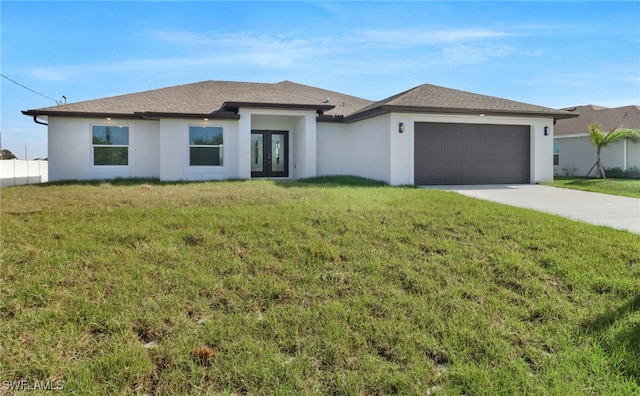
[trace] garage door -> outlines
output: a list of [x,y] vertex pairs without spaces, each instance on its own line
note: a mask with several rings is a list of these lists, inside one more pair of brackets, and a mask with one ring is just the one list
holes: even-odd
[[414,184],[488,184],[511,183],[530,183],[530,126],[442,123],[416,123],[414,130]]

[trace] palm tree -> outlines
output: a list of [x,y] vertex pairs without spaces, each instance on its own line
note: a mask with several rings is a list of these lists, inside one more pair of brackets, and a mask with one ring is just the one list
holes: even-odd
[[597,156],[596,162],[587,175],[588,176],[595,166],[596,170],[596,178],[605,178],[604,170],[601,161],[601,149],[621,139],[628,139],[633,142],[640,141],[640,130],[621,128],[615,128],[609,132],[605,132],[599,129],[598,125],[594,123],[589,125],[589,139],[596,150]]

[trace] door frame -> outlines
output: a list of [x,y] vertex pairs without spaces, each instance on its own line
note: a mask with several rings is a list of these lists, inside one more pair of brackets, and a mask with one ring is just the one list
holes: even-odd
[[[255,171],[251,171],[251,178],[272,177],[289,177],[289,131],[281,130],[251,130],[251,134],[261,134],[263,137],[263,171],[259,172]],[[284,135],[284,145],[283,149],[284,169],[283,171],[273,171],[271,164],[271,150],[272,142],[271,137],[275,134]]]

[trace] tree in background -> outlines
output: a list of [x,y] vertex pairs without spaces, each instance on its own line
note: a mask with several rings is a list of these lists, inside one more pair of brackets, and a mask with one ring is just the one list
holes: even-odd
[[592,170],[596,167],[596,178],[606,178],[601,161],[601,149],[622,139],[628,139],[634,142],[640,141],[640,130],[620,128],[615,128],[608,132],[601,131],[596,123],[589,124],[589,138],[596,151],[597,156],[596,158],[596,162],[589,171],[586,176],[588,177]]
[[6,149],[2,149],[0,155],[0,159],[3,160],[17,159],[17,158],[10,150]]

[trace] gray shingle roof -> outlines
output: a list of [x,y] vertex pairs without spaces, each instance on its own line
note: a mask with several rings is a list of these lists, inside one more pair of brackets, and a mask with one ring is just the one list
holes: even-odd
[[477,94],[428,84],[424,84],[374,103],[354,114],[349,118],[358,118],[367,114],[379,112],[383,110],[396,111],[414,111],[448,113],[503,114],[519,114],[552,116],[557,119],[567,117],[575,117],[575,115],[569,112],[500,98]]
[[557,119],[568,117],[575,117],[575,113],[493,97],[425,84],[377,102],[372,101],[332,91],[286,81],[275,83],[260,83],[217,81],[200,82],[111,97],[32,110],[24,111],[26,115],[110,116],[134,117],[144,113],[148,115],[203,116],[216,115],[222,117],[234,116],[230,111],[238,107],[283,107],[315,109],[324,113],[326,120],[333,116],[338,120],[353,121],[392,111],[403,111],[453,113],[519,114],[552,116]]
[[589,133],[588,125],[592,123],[598,124],[600,129],[606,131],[610,131],[615,128],[619,127],[636,129],[640,129],[640,106],[633,105],[614,108],[609,108],[593,105],[586,105],[565,109],[575,113],[579,113],[579,116],[575,118],[559,120],[554,127],[554,136],[563,136],[585,134]]
[[[336,107],[332,110],[326,110],[324,114],[335,115],[348,114],[371,103],[371,101],[340,93],[286,81],[271,84],[266,83],[233,82],[227,81],[206,81],[105,98],[28,111],[25,113],[32,115],[36,113],[44,115],[78,113],[124,115],[132,115],[136,113],[188,114],[207,115],[221,109],[225,103],[245,103],[269,105],[281,107],[309,106],[311,108],[325,109],[329,107]],[[331,100],[326,103],[326,98]]]

